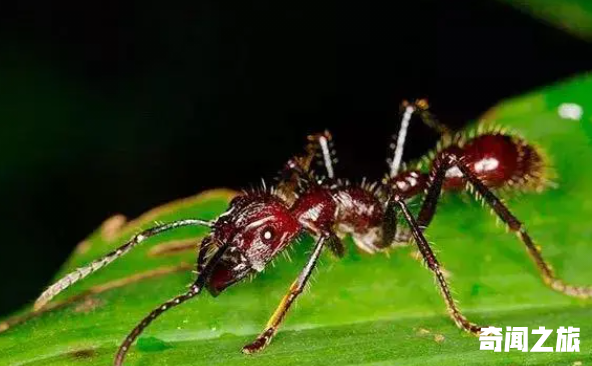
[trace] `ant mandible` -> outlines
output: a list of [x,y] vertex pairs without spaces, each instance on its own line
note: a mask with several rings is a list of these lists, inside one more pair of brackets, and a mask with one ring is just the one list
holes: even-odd
[[[259,352],[269,344],[293,303],[305,287],[322,251],[327,248],[340,258],[346,251],[341,239],[349,235],[360,249],[370,253],[381,252],[398,243],[414,241],[427,266],[433,273],[450,316],[460,329],[479,335],[481,327],[469,321],[457,306],[441,267],[423,233],[434,217],[441,192],[466,189],[490,206],[493,211],[521,240],[541,273],[544,282],[553,289],[569,295],[584,298],[592,298],[592,288],[569,285],[556,277],[521,223],[495,194],[494,190],[514,190],[541,191],[548,185],[546,160],[542,151],[519,136],[499,128],[480,128],[476,131],[453,133],[430,113],[427,102],[422,99],[412,103],[404,102],[401,107],[401,125],[395,141],[393,158],[389,160],[390,172],[379,184],[353,184],[336,178],[333,165],[336,161],[331,135],[327,132],[310,136],[305,154],[291,159],[286,163],[276,187],[240,194],[231,200],[228,210],[214,220],[186,219],[157,226],[143,231],[112,252],[70,273],[48,288],[36,301],[35,308],[39,309],[64,289],[122,256],[149,237],[183,226],[205,226],[211,229],[210,234],[203,239],[197,255],[196,278],[189,290],[157,307],[132,330],[122,343],[115,357],[114,366],[120,366],[133,342],[153,320],[166,311],[198,295],[205,288],[214,296],[251,274],[261,272],[271,260],[303,233],[315,237],[315,246],[304,267],[283,298],[261,334],[251,343],[243,347],[242,351],[247,354]],[[402,169],[401,161],[408,128],[413,115],[418,115],[424,123],[443,135],[434,154],[427,155],[428,172],[422,171],[419,164],[413,169]],[[423,196],[423,202],[416,220],[407,206],[408,200]],[[317,176],[311,166],[315,161],[324,167],[324,174]],[[411,229],[406,231],[397,227],[400,214]]]

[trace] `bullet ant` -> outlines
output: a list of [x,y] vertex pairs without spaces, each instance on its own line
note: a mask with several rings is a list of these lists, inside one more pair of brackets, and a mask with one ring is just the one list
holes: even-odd
[[[48,288],[36,301],[35,308],[39,309],[64,289],[122,256],[149,237],[183,226],[206,226],[212,231],[202,241],[197,256],[195,280],[188,291],[160,305],[141,321],[126,337],[116,354],[114,365],[120,366],[133,342],[153,320],[166,311],[198,295],[205,287],[214,297],[250,274],[261,272],[269,262],[301,235],[308,234],[315,238],[315,244],[306,264],[281,301],[261,334],[251,343],[243,347],[243,353],[249,354],[261,351],[269,344],[294,301],[302,293],[325,247],[339,257],[346,253],[342,238],[350,236],[360,249],[370,253],[381,252],[401,242],[414,241],[424,261],[434,275],[450,316],[460,329],[479,335],[481,327],[469,321],[457,306],[441,267],[423,233],[433,219],[441,193],[466,189],[485,202],[492,210],[523,243],[538,268],[545,283],[553,289],[569,295],[584,298],[592,298],[592,288],[569,285],[556,277],[523,226],[493,191],[498,190],[540,192],[548,186],[548,164],[542,151],[519,136],[499,128],[479,126],[478,131],[453,133],[432,116],[424,99],[412,103],[404,102],[401,108],[401,125],[393,146],[393,158],[389,160],[390,172],[380,183],[353,184],[336,178],[333,165],[336,161],[331,135],[327,132],[309,136],[305,154],[289,160],[282,171],[277,187],[244,193],[234,198],[226,211],[214,220],[186,219],[163,224],[143,231],[109,254],[67,275]],[[423,159],[428,165],[427,173],[418,165],[412,169],[403,169],[401,162],[408,128],[413,115],[418,115],[422,122],[442,135],[436,151]],[[416,219],[409,210],[407,202],[417,197],[424,198]],[[315,162],[323,167],[323,175],[317,175],[312,166]],[[401,216],[407,224],[408,230],[398,227]]]

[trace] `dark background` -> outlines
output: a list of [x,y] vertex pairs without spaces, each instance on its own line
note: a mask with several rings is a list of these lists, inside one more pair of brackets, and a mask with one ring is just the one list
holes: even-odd
[[[131,218],[156,205],[214,187],[240,188],[273,176],[290,155],[300,151],[306,134],[330,127],[335,137],[344,176],[379,178],[385,171],[386,146],[397,127],[398,104],[403,98],[428,97],[441,120],[458,128],[502,99],[589,69],[592,46],[494,1],[454,0],[375,3],[369,2],[230,2],[208,1],[122,3],[114,0],[92,3],[69,0],[60,2],[22,1],[0,5],[0,289],[0,315],[34,300],[75,245],[109,216],[120,212]],[[406,157],[418,156],[434,142],[434,137],[415,125]]]

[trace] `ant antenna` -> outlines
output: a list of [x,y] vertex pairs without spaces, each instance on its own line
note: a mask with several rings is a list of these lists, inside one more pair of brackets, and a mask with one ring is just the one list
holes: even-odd
[[114,365],[117,366],[121,366],[128,351],[133,343],[144,330],[146,328],[159,316],[171,308],[175,307],[200,294],[208,277],[217,263],[219,262],[229,246],[226,242],[219,248],[205,266],[202,273],[198,274],[198,276],[187,292],[177,296],[156,308],[137,325],[127,336],[119,348],[115,358]]
[[180,220],[157,226],[143,231],[135,235],[131,240],[99,259],[94,261],[86,266],[78,268],[65,276],[45,290],[34,303],[34,309],[38,310],[47,304],[53,298],[72,285],[85,277],[109,264],[127,253],[136,246],[151,237],[166,231],[180,227],[187,226],[206,226],[211,228],[215,224],[211,221],[207,221],[196,219],[188,219],[184,220]]

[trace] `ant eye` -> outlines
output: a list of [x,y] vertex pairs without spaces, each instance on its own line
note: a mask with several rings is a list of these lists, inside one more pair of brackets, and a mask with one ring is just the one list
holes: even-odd
[[268,228],[264,229],[261,235],[261,239],[265,242],[269,242],[273,240],[275,236],[275,231],[271,228]]

